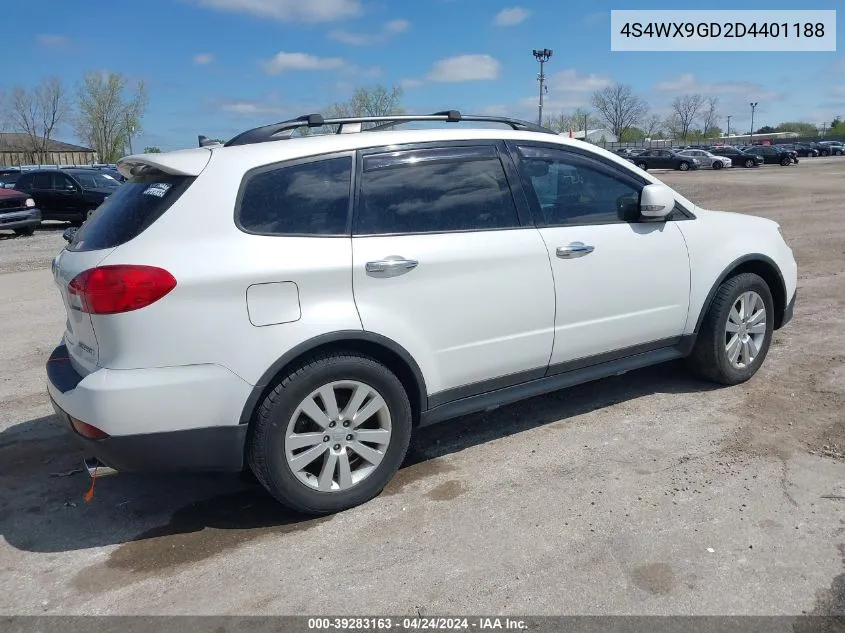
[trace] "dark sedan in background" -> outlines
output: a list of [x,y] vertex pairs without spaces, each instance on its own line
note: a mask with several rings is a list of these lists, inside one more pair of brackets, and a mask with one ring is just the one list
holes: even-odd
[[778,164],[782,166],[788,166],[799,161],[796,153],[773,146],[755,146],[742,148],[745,152],[752,152],[763,157],[764,164]]
[[41,215],[32,197],[24,193],[11,189],[0,189],[0,231],[12,230],[15,234],[25,236],[32,235],[41,221]]
[[44,220],[56,220],[69,221],[79,227],[99,205],[121,185],[119,181],[97,169],[83,168],[71,168],[69,169],[40,169],[24,172],[16,182],[15,189],[26,193],[33,198]]
[[697,159],[687,156],[681,155],[672,150],[664,149],[650,149],[628,159],[640,168],[645,170],[652,169],[672,169],[684,171],[700,168]]
[[763,164],[765,158],[754,153],[749,153],[731,146],[725,146],[721,147],[714,147],[710,149],[711,153],[718,156],[722,156],[730,158],[734,167],[745,167],[749,168],[759,166]]

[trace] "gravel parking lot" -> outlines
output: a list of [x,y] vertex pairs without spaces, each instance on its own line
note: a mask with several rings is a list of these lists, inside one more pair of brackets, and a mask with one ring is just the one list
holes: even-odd
[[246,478],[223,476],[148,478],[121,475],[99,481],[91,504],[82,500],[89,481],[78,469],[82,455],[54,418],[44,389],[44,361],[60,338],[65,317],[49,271],[50,259],[62,247],[61,224],[44,228],[31,238],[0,237],[0,359],[0,614],[490,614],[824,614],[845,612],[845,347],[845,158],[816,158],[792,166],[660,174],[665,181],[702,206],[765,216],[780,222],[800,264],[796,318],[778,333],[762,370],[746,385],[720,389],[690,378],[679,363],[650,368],[425,429],[414,440],[408,464],[377,500],[337,516],[311,520],[289,514]]

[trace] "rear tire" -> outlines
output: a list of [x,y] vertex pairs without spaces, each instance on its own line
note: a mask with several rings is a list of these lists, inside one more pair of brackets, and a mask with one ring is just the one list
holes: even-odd
[[755,166],[755,162],[751,159],[747,159],[744,164],[745,167],[747,168],[751,168]]
[[35,231],[36,226],[31,226],[27,227],[14,229],[14,233],[19,236],[32,236]]
[[645,171],[647,171],[647,164],[644,162],[639,162],[635,164],[639,168]]
[[690,168],[690,163],[684,161],[679,164],[678,170],[682,171],[688,171]]
[[792,160],[788,157],[783,157],[780,162],[781,166],[788,166],[792,164]]
[[[706,314],[692,352],[685,362],[691,371],[703,379],[726,385],[735,385],[746,381],[752,377],[762,364],[767,354],[772,338],[774,315],[773,301],[770,289],[764,280],[756,274],[742,273],[726,280],[720,285]],[[742,314],[744,307],[752,306],[747,314]],[[743,298],[755,296],[753,304]],[[731,356],[735,351],[737,355],[734,360]]]
[[[259,481],[278,501],[299,512],[318,515],[334,513],[362,504],[379,494],[401,465],[410,440],[412,425],[411,405],[401,382],[390,370],[371,358],[351,353],[335,352],[315,356],[292,368],[262,402],[249,431],[246,450],[248,464]],[[384,444],[363,437],[367,430],[373,438],[375,432]],[[358,388],[368,395],[356,405]],[[356,422],[357,414],[367,415]],[[378,406],[374,413],[364,411]]]

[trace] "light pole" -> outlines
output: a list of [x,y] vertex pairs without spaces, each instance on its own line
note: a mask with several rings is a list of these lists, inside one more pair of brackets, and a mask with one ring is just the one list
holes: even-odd
[[751,125],[749,145],[753,145],[754,123],[754,115],[758,102],[750,102],[751,112]]
[[132,136],[134,132],[135,128],[130,122],[129,117],[126,117],[126,123],[127,135],[129,151],[129,155],[133,155],[132,144]]
[[545,82],[544,65],[551,58],[553,51],[549,49],[545,49],[537,50],[536,48],[533,52],[534,57],[540,64],[540,72],[538,76],[539,86],[539,101],[538,124],[542,126],[543,102]]
[[727,115],[727,131],[726,136],[729,137],[730,137],[730,121],[732,117],[732,115]]

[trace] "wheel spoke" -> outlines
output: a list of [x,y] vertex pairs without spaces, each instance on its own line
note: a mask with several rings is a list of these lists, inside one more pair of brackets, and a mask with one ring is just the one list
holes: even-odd
[[349,458],[348,451],[343,451],[338,457],[338,483],[341,490],[351,487],[353,484]]
[[765,321],[754,325],[748,328],[748,333],[754,335],[765,334],[766,330],[766,325]]
[[328,444],[322,443],[301,453],[294,457],[289,459],[289,465],[294,472],[299,472],[313,462],[327,450]]
[[744,294],[739,297],[739,313],[741,321],[745,320],[747,316],[747,306],[746,295]]
[[383,407],[385,406],[385,402],[381,397],[375,393],[366,406],[362,409],[354,414],[353,418],[352,427],[356,428],[366,421]]
[[764,321],[766,314],[765,308],[761,308],[758,312],[752,315],[748,321],[748,325],[752,326]]
[[313,397],[309,397],[301,403],[300,407],[303,413],[307,416],[319,426],[324,429],[329,425],[330,421],[324,412],[320,408],[315,401]]
[[739,325],[730,320],[729,319],[726,325],[726,332],[729,333],[734,333],[738,332],[739,328]]
[[748,365],[750,362],[750,353],[748,341],[743,341],[741,348],[743,353],[741,355],[743,364]]
[[298,433],[289,436],[286,441],[287,448],[290,450],[294,450],[311,447],[312,446],[323,443],[324,434],[319,432],[314,433]]
[[727,354],[729,359],[731,363],[736,363],[741,347],[741,342],[738,335],[734,335],[726,347]]
[[742,318],[737,309],[735,305],[731,310],[729,314],[729,322],[739,325],[742,321]]
[[324,385],[319,391],[319,393],[324,405],[326,416],[331,420],[337,420],[339,416],[339,412],[335,392],[333,385]]
[[746,293],[747,300],[746,301],[746,309],[745,316],[748,320],[754,312],[755,306],[756,308],[757,297],[756,293]]
[[338,454],[331,450],[326,456],[318,479],[318,488],[322,491],[327,491],[331,490],[338,459]]
[[753,338],[754,337],[749,337],[747,341],[746,345],[749,355],[746,362],[752,362],[759,352],[759,348]]
[[379,464],[383,457],[383,453],[357,441],[350,442],[350,447],[361,457],[374,466]]
[[389,430],[385,429],[358,429],[355,433],[356,439],[361,442],[366,442],[381,445],[386,445],[389,441],[391,434]]
[[367,397],[372,391],[366,384],[358,384],[353,394],[344,410],[343,415],[344,419],[350,420],[361,406]]

